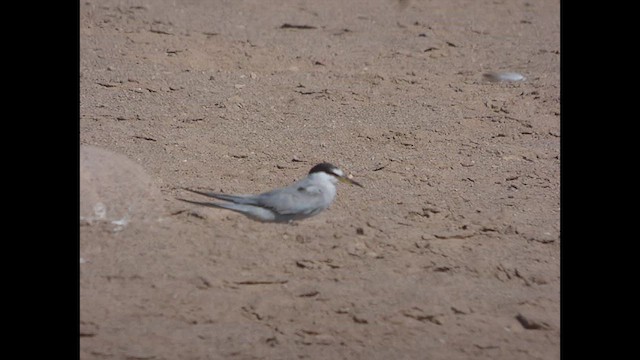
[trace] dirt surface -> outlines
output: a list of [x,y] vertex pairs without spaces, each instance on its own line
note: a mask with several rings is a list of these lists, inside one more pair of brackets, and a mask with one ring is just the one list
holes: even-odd
[[[560,144],[559,1],[463,0],[242,1],[93,0],[80,2],[81,93],[80,352],[82,359],[558,359],[560,352],[560,289],[559,150]],[[176,197],[198,199],[180,187],[239,193],[259,192],[291,183],[321,161],[330,161],[352,174],[365,188],[339,186],[336,202],[321,215],[290,225],[257,223],[236,213],[182,203]],[[501,71],[521,73],[526,80],[494,83],[482,74]]]

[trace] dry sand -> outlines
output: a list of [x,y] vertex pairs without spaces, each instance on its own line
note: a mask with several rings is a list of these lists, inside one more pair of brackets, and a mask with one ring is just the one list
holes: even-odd
[[[81,359],[559,359],[560,350],[560,225],[559,214],[560,150],[559,2],[502,0],[205,1],[91,0],[81,2],[80,34],[81,186],[80,345]],[[339,186],[336,202],[324,213],[293,225],[261,224],[229,211],[191,206],[175,199],[190,196],[181,186],[235,193],[259,192],[291,183],[320,161],[332,162],[349,172],[367,188]],[[482,74],[501,71],[522,73],[526,80],[498,83]]]

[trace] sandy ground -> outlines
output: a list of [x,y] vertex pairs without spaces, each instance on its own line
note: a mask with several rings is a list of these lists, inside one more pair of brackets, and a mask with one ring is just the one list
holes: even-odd
[[[560,352],[560,281],[559,170],[560,158],[559,1],[508,0],[362,0],[132,1],[91,0],[80,2],[81,90],[80,351],[82,359],[558,359]],[[321,215],[290,225],[262,224],[231,212],[182,203],[176,197],[199,198],[180,189],[186,187],[233,193],[259,192],[291,183],[320,161],[334,162],[365,185],[365,189],[340,185],[335,203]],[[482,76],[489,71],[515,71],[527,77],[523,82],[491,82]]]

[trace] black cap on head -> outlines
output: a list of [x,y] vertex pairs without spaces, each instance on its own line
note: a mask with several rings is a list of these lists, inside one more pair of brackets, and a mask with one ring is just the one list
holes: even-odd
[[335,176],[339,181],[359,186],[364,188],[364,186],[345,175],[342,170],[335,166],[329,163],[324,162],[316,165],[309,171],[309,174],[323,172],[327,174]]
[[335,171],[333,170],[337,169],[337,167],[329,163],[324,162],[316,165],[309,171],[309,175],[310,174],[318,172],[324,172],[328,174],[332,174],[335,175]]

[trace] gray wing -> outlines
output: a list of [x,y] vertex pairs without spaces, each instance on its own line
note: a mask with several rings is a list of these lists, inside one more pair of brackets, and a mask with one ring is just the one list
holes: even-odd
[[321,188],[312,185],[308,186],[300,184],[295,184],[289,187],[278,189],[258,195],[256,198],[258,206],[264,207],[283,215],[306,215],[314,213],[327,207],[327,204]]
[[185,190],[198,194],[213,198],[231,202],[239,204],[258,205],[255,195],[231,195],[209,192],[204,192],[187,188],[182,188]]

